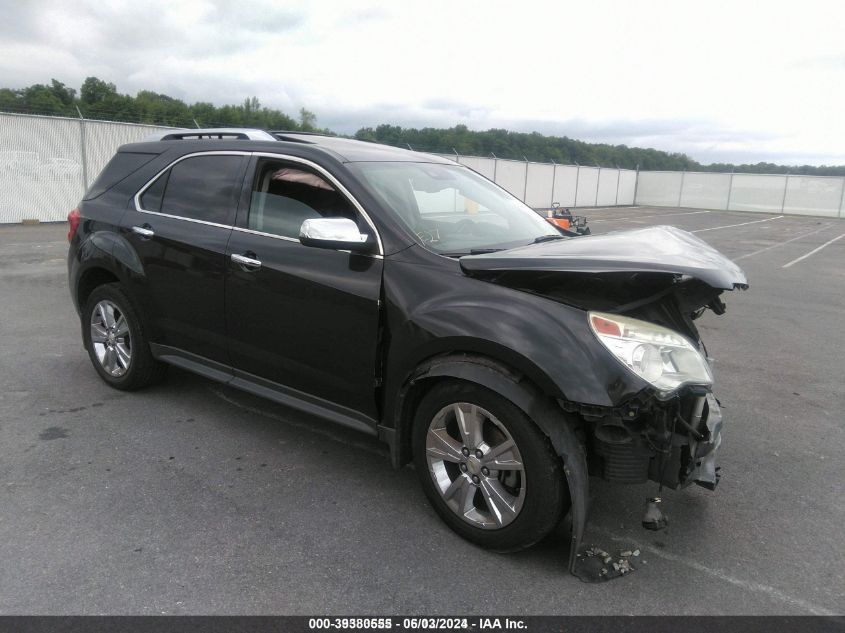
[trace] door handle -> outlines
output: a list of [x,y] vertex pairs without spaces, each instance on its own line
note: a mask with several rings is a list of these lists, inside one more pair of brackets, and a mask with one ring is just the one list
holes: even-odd
[[[233,262],[239,265],[244,269],[249,270],[256,270],[261,267],[262,263],[261,261],[244,255],[232,254],[231,259]],[[255,255],[252,253],[247,253],[250,255]]]
[[132,226],[131,230],[142,237],[148,239],[153,237],[156,233],[147,225],[142,226]]

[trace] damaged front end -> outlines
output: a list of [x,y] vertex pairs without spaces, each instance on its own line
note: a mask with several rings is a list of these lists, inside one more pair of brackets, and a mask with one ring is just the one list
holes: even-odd
[[[642,484],[650,480],[672,489],[682,488],[694,483],[713,491],[720,479],[716,452],[721,443],[722,417],[719,403],[708,387],[687,386],[666,400],[645,392],[623,406],[608,410],[561,401],[562,409],[578,414],[585,423],[580,436],[584,439],[589,475],[600,477],[610,482],[624,484]],[[591,583],[607,581],[635,570],[634,559],[623,558],[614,563],[605,551],[601,558],[592,554],[596,548],[582,549],[581,543],[586,527],[586,509],[578,517],[572,516],[573,539],[568,565],[570,572],[583,581]],[[649,530],[663,530],[669,521],[660,508],[661,497],[647,498],[641,526]]]
[[[708,309],[721,316],[726,310],[720,296],[724,291],[748,288],[746,277],[739,267],[700,239],[674,227],[663,226],[556,241],[492,254],[461,258],[461,266],[466,274],[540,296],[583,310],[600,349],[593,354],[599,363],[608,353],[617,363],[603,389],[614,406],[559,400],[561,407],[581,421],[577,433],[584,447],[589,474],[617,483],[638,484],[651,480],[674,490],[695,483],[713,491],[720,479],[715,457],[721,441],[722,418],[719,404],[712,392],[712,365],[694,322]],[[643,525],[657,530],[666,524],[653,498]],[[578,541],[586,520],[584,511],[580,526],[573,515],[573,535]],[[632,374],[642,381],[639,391],[630,392]],[[575,571],[575,550],[570,557],[570,570]]]
[[[719,445],[722,422],[719,404],[711,392],[713,380],[710,362],[694,322],[708,309],[721,316],[726,310],[720,296],[725,290],[744,289],[748,286],[743,270],[709,245],[688,232],[669,226],[654,227],[560,240],[501,252],[460,258],[465,274],[558,301],[584,311],[597,342],[618,361],[618,372],[603,389],[618,405],[611,407],[575,402],[560,402],[566,411],[581,415],[590,473],[618,483],[641,483],[652,480],[674,489],[695,482],[713,490],[719,479],[714,456]],[[619,386],[633,373],[647,385],[639,393],[619,397]]]
[[721,442],[722,415],[718,402],[708,388],[690,386],[666,401],[644,394],[621,407],[607,410],[568,402],[560,402],[565,410],[578,413],[585,422],[586,448],[589,456],[588,463],[590,474],[614,483],[637,484],[651,480],[673,489],[696,483],[710,490],[714,490],[719,480],[719,469],[716,463],[716,452]]
[[[679,310],[677,298],[662,298],[652,304],[640,306],[640,318],[603,312],[589,312],[588,317],[595,336],[621,365],[647,382],[649,386],[634,397],[611,409],[571,404],[586,422],[589,453],[595,457],[591,461],[592,473],[619,483],[642,483],[650,479],[673,489],[696,481],[713,490],[718,480],[715,462],[715,450],[720,443],[721,415],[718,403],[711,392],[713,377],[706,351],[692,322],[696,314],[686,315]],[[673,314],[681,320],[672,328],[656,323],[660,312]]]

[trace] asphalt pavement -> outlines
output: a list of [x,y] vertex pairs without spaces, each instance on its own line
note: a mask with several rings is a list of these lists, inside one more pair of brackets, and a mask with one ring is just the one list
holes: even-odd
[[594,479],[586,542],[607,549],[641,549],[636,573],[607,583],[588,585],[566,573],[568,541],[562,531],[527,552],[499,556],[471,545],[450,531],[428,506],[412,468],[392,470],[385,447],[372,439],[173,368],[164,384],[134,394],[111,390],[97,377],[81,345],[80,328],[67,291],[65,225],[0,226],[0,614],[824,614],[845,612],[845,442],[843,372],[845,365],[845,240],[842,220],[684,209],[585,209],[594,233],[666,223],[690,230],[739,262],[750,279],[749,291],[726,293],[727,315],[706,314],[698,323],[711,356],[716,357],[716,390],[725,416],[721,482],[715,493],[696,487],[662,494],[671,525],[662,533],[645,532],[640,526],[643,499],[656,493],[656,485],[614,486]]

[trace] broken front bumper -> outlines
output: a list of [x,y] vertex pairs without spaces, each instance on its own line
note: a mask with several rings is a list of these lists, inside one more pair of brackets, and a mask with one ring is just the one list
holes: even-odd
[[[645,392],[622,407],[611,410],[580,406],[573,403],[560,402],[561,406],[567,412],[579,411],[584,421],[584,444],[575,436],[567,436],[566,441],[553,442],[564,462],[572,503],[572,545],[570,551],[569,570],[577,575],[576,562],[585,558],[577,556],[586,524],[588,491],[588,473],[618,483],[644,483],[651,479],[670,488],[684,487],[694,483],[713,490],[719,481],[719,468],[716,464],[717,450],[721,443],[722,415],[718,400],[705,387],[690,387],[669,401],[661,401]],[[561,425],[569,434],[573,430],[567,425]]]
[[720,406],[712,393],[703,388],[690,388],[676,399],[666,402],[652,400],[631,404],[631,409],[620,411],[596,421],[591,439],[593,458],[590,463],[591,473],[612,482],[636,484],[652,480],[671,488],[683,487],[695,483],[712,490],[718,482],[717,450],[721,443],[722,418]]
[[681,485],[695,483],[711,490],[715,489],[720,477],[716,463],[717,450],[721,443],[722,416],[720,405],[712,393],[707,393],[704,397],[704,415],[698,429],[702,437],[698,439],[692,438],[688,447],[689,455],[689,471],[681,480]]

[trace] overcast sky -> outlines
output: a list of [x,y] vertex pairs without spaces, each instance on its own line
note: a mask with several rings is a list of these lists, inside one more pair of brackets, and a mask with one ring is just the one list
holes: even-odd
[[88,75],[114,82],[123,94],[149,89],[193,102],[234,103],[254,94],[263,104],[294,114],[303,106],[317,113],[318,124],[343,133],[382,123],[421,127],[464,124],[475,130],[496,127],[683,152],[700,161],[845,164],[845,2],[640,1],[443,1],[348,2],[244,0],[240,2],[113,0],[38,1],[0,0],[0,87],[20,87],[56,78],[77,89]]

